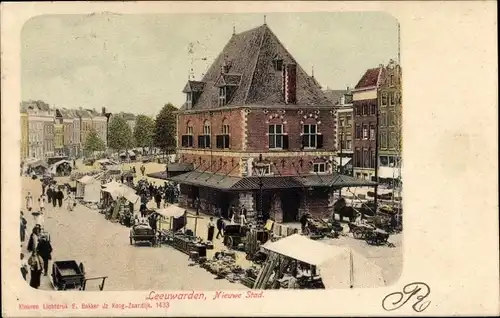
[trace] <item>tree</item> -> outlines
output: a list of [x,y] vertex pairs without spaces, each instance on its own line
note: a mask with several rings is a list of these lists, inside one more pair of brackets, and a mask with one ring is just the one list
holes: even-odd
[[106,147],[104,142],[100,137],[95,129],[92,129],[88,134],[85,141],[84,146],[85,151],[92,154],[96,151],[104,151]]
[[153,139],[155,130],[155,123],[152,118],[145,115],[138,115],[136,118],[135,128],[134,129],[134,133],[135,145],[138,147],[151,147],[153,143]]
[[155,130],[154,139],[155,145],[164,151],[170,153],[170,151],[174,150],[176,146],[176,115],[175,113],[178,109],[170,103],[165,105],[157,116],[155,123]]
[[132,131],[130,127],[123,117],[118,115],[119,116],[112,116],[112,117],[109,123],[108,132],[108,141],[109,147],[117,151],[125,150],[133,147],[133,136]]

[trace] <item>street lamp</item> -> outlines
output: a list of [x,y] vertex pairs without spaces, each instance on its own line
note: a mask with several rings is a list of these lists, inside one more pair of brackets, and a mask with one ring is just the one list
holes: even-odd
[[262,161],[262,154],[259,155],[259,159],[258,161],[253,163],[253,168],[259,178],[260,199],[258,212],[257,219],[257,224],[260,225],[263,223],[263,185],[264,187],[263,181],[263,177],[267,174],[269,173],[269,165]]

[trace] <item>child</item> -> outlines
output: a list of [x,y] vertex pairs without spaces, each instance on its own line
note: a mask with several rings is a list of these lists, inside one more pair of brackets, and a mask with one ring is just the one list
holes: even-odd
[[28,272],[28,264],[26,260],[24,258],[24,254],[22,253],[20,253],[21,264],[20,265],[21,273],[25,281],[26,281],[26,277]]

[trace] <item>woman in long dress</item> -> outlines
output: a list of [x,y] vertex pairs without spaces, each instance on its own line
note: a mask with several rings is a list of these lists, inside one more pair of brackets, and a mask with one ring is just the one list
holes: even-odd
[[43,261],[41,257],[35,252],[33,252],[29,260],[28,259],[28,264],[30,267],[30,286],[36,289],[40,286],[40,279],[43,269]]

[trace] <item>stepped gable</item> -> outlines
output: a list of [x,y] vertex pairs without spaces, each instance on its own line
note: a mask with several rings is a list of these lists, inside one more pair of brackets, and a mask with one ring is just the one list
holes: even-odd
[[283,75],[281,71],[275,71],[274,66],[275,59],[282,59],[284,64],[297,64],[296,75],[296,106],[333,106],[332,102],[326,97],[321,89],[298,64],[267,25],[262,26],[237,34],[233,35],[222,51],[210,67],[200,83],[203,83],[203,90],[193,108],[197,109],[218,108],[219,86],[223,83],[237,87],[228,99],[227,106],[257,105],[264,106],[282,106],[286,105],[282,90]]

